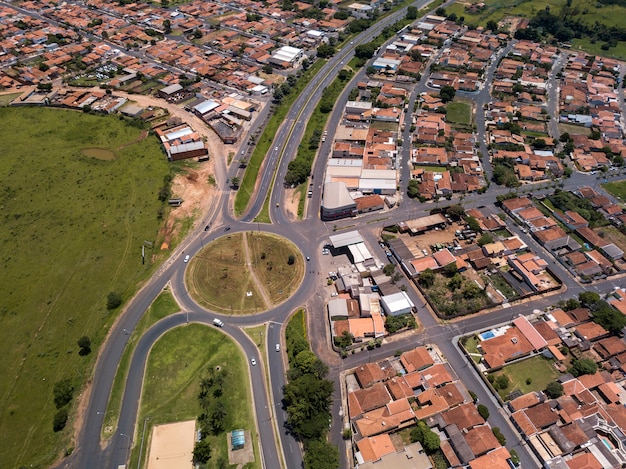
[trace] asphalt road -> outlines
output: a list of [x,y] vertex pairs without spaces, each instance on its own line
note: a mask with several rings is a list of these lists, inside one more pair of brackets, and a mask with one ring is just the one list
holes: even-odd
[[[225,323],[223,330],[237,341],[248,358],[255,356],[257,366],[250,366],[250,379],[265,468],[281,467],[278,447],[282,448],[285,466],[289,468],[301,467],[302,459],[299,445],[286,431],[284,425],[286,415],[280,406],[286,366],[284,352],[275,352],[275,343],[281,343],[281,329],[291,312],[304,305],[316,305],[314,312],[323,311],[323,298],[319,296],[320,246],[334,229],[320,221],[315,210],[309,210],[305,221],[293,223],[282,209],[283,188],[282,183],[288,161],[294,157],[307,121],[323,90],[351,56],[353,47],[347,47],[330,60],[297,100],[275,137],[261,174],[257,196],[241,222],[233,218],[229,209],[230,190],[224,190],[197,231],[192,234],[128,305],[125,312],[111,329],[109,338],[99,354],[85,417],[76,442],[76,451],[62,463],[60,467],[115,467],[126,462],[132,446],[137,446],[137,411],[145,362],[150,347],[158,337],[171,328],[183,326],[187,321],[211,325],[214,317],[220,317]],[[292,240],[305,256],[311,257],[302,286],[291,298],[273,310],[246,317],[217,315],[203,310],[188,296],[184,283],[184,255],[196,255],[204,245],[217,237],[226,235],[225,227],[233,228],[229,233],[259,229],[279,234]],[[425,329],[424,333],[363,354],[352,355],[342,361],[336,358],[330,362],[330,378],[337,384],[342,371],[368,361],[390,356],[395,350],[413,348],[418,343],[436,342],[467,388],[477,393],[481,403],[489,403],[492,425],[500,427],[510,447],[516,447],[525,467],[533,467],[534,461],[506,419],[497,409],[492,397],[453,342],[455,336],[507,321],[518,314],[526,314],[554,303],[555,296],[442,325],[425,307],[418,307],[418,316]],[[100,446],[100,431],[115,373],[129,336],[148,307],[169,281],[184,312],[162,320],[142,336],[133,356],[117,432],[108,443]],[[403,201],[401,206],[381,219],[381,213],[360,218],[359,224],[374,229],[427,213],[434,205]],[[268,322],[267,351],[265,357],[241,330],[241,326]],[[319,207],[326,156],[323,152],[313,168],[314,196],[309,201],[310,207]],[[493,205],[496,196],[510,190],[493,186],[487,193],[465,196],[464,206]],[[338,384],[334,398],[331,440],[341,445],[341,403]],[[328,346],[328,332],[322,320],[310,326],[312,344],[316,351]],[[258,225],[251,222],[259,211],[270,188],[272,225]],[[596,177],[575,173],[563,183],[565,189],[599,183]],[[354,45],[368,41],[388,23],[395,21],[405,13],[401,11],[354,39]],[[218,182],[223,188],[226,177],[237,173],[237,168],[227,168],[223,160],[217,171]],[[564,275],[568,298],[584,289],[574,281]],[[329,121],[328,132],[337,127],[342,106],[339,102]],[[610,290],[617,282],[610,280],[591,286],[596,290]],[[371,249],[376,247],[376,239],[370,230],[363,230]],[[338,229],[356,223],[351,219],[334,222]],[[417,305],[421,305],[417,294],[409,287],[409,293]],[[270,377],[269,390],[263,375],[265,365]],[[330,149],[331,134],[322,149]],[[212,224],[209,232],[202,231],[206,223]],[[529,236],[519,233],[530,244],[534,243]],[[534,187],[535,193],[552,189]],[[553,266],[561,274],[565,274],[562,266]],[[348,465],[342,451],[342,468]],[[275,431],[263,431],[271,423]],[[427,2],[416,2],[418,8]],[[411,95],[416,98],[417,88]],[[493,73],[493,65],[487,73]]]

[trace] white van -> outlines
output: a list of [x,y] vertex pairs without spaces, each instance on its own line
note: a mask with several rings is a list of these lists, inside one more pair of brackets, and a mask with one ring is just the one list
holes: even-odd
[[224,325],[223,321],[217,318],[216,317],[213,321],[213,324],[218,327],[223,327]]

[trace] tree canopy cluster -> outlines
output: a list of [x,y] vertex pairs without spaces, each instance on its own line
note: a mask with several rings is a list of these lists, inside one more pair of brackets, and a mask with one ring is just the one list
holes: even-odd
[[[559,41],[567,42],[574,38],[589,38],[592,42],[603,41],[603,49],[607,50],[611,47],[616,46],[618,41],[626,41],[626,28],[619,26],[608,26],[597,21],[592,24],[585,23],[578,18],[581,12],[578,7],[573,7],[571,0],[568,0],[556,14],[552,13],[549,5],[542,10],[538,11],[534,17],[530,20],[528,28],[516,30],[515,39],[522,39],[537,40],[546,35],[552,36]],[[625,0],[602,0],[606,4],[611,3],[622,4]]]
[[438,435],[430,429],[424,421],[420,420],[415,427],[411,430],[410,437],[412,442],[416,442],[419,441],[427,454],[431,454],[437,451],[440,447],[440,439]]
[[605,301],[601,299],[597,293],[587,291],[579,294],[579,301],[581,305],[590,309],[592,315],[593,321],[605,328],[608,331],[614,333],[619,333],[626,325],[626,316],[614,308]]
[[603,215],[594,209],[589,199],[577,197],[577,196],[568,191],[556,190],[553,195],[549,195],[549,199],[553,204],[553,205],[563,211],[571,210],[582,216],[585,220],[589,221],[590,227],[601,226],[607,222]]
[[283,390],[283,405],[288,415],[287,426],[294,436],[304,443],[305,449],[304,465],[305,469],[322,469],[339,466],[339,454],[337,448],[327,442],[325,438],[331,417],[330,412],[330,407],[332,403],[333,383],[325,378],[328,372],[327,366],[311,351],[308,343],[302,332],[295,329],[290,324],[287,328],[286,340],[290,367],[287,374],[288,381]]

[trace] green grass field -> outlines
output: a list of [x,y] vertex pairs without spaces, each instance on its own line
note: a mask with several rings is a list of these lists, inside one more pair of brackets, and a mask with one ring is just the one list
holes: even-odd
[[[148,437],[154,425],[198,418],[200,408],[197,398],[201,378],[208,375],[208,369],[217,367],[224,378],[223,388],[228,391],[223,393],[220,399],[226,407],[225,430],[242,429],[250,431],[255,445],[255,463],[246,465],[248,469],[261,468],[260,457],[256,447],[258,437],[255,430],[254,415],[248,382],[247,360],[234,342],[225,335],[210,326],[191,324],[170,331],[160,338],[154,346],[147,363],[143,391],[141,400],[137,431],[141,433],[144,419],[151,417],[146,422],[145,439],[142,464],[146,461],[149,445]],[[220,459],[228,460],[227,438],[226,433],[208,436],[212,448],[211,467],[216,467]],[[136,444],[132,454],[129,467],[137,467],[140,446]]]
[[[249,254],[251,258],[247,259],[243,241],[243,233],[237,233],[219,238],[205,248],[191,260],[186,278],[187,287],[194,299],[209,309],[224,314],[250,314],[266,310],[264,301],[249,270],[254,270],[260,285],[273,304],[283,301],[295,290],[301,281],[304,273],[304,260],[294,245],[284,239],[264,233],[253,232],[248,238]],[[290,254],[295,255],[294,264],[290,266],[287,261]],[[265,252],[265,259],[261,258]],[[249,297],[246,292],[252,293]]]
[[626,181],[617,181],[615,182],[611,182],[602,184],[602,188],[622,201],[626,201]]
[[104,439],[111,437],[116,428],[125,386],[128,369],[132,355],[139,340],[147,329],[155,323],[164,318],[172,314],[179,312],[180,308],[176,302],[172,294],[168,290],[162,292],[153,302],[148,309],[129,338],[127,346],[119,363],[104,419],[102,435]]
[[453,124],[470,125],[472,118],[471,109],[471,105],[468,103],[457,101],[451,102],[446,105],[446,121]]
[[[153,270],[152,264],[141,265],[141,247],[144,240],[154,241],[160,225],[156,215],[161,206],[157,196],[164,177],[170,170],[155,137],[141,138],[141,131],[119,119],[44,108],[0,108],[0,140],[4,143],[0,167],[0,204],[2,211],[0,258],[3,270],[3,281],[0,285],[0,315],[4,332],[0,347],[0,402],[0,467],[47,466],[70,445],[72,418],[63,432],[52,432],[52,419],[56,411],[52,393],[55,382],[70,378],[78,395],[84,382],[89,378],[98,348],[117,313],[106,311],[106,296],[111,291],[119,291],[126,300]],[[95,148],[111,150],[116,159],[107,161],[85,156],[82,150]],[[91,338],[93,353],[79,357],[77,339],[85,335]]]
[[[547,2],[540,0],[485,0],[484,3],[488,6],[483,11],[473,14],[465,11],[465,2],[458,2],[446,8],[446,14],[456,13],[458,17],[463,16],[466,24],[474,26],[485,26],[489,20],[500,21],[506,16],[515,16],[532,17],[539,11],[545,9]],[[593,24],[597,21],[608,26],[626,26],[626,8],[618,5],[604,5],[583,0],[572,0],[572,11],[577,11],[576,17],[588,24]],[[565,5],[567,0],[552,0],[549,5],[552,13],[558,14]],[[478,3],[477,0],[470,3]],[[604,56],[608,53],[604,50]],[[613,48],[608,52],[612,53]]]
[[[547,384],[555,380],[560,374],[553,365],[553,360],[549,360],[540,355],[503,367],[504,368],[494,373],[496,377],[502,374],[506,374],[510,380],[510,386],[505,390],[499,390],[500,397],[504,400],[513,390],[519,390],[524,394],[532,391],[536,391],[545,389]],[[526,381],[530,377],[531,383],[527,385]]]

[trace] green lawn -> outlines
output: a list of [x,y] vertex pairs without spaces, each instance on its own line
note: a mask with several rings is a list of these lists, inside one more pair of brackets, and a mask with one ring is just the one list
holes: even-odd
[[[0,313],[4,332],[0,347],[0,376],[11,377],[0,381],[0,442],[0,467],[47,466],[71,443],[73,419],[63,432],[52,432],[52,421],[55,410],[52,390],[57,381],[70,379],[78,393],[90,375],[99,347],[118,311],[106,312],[106,296],[111,291],[119,291],[125,300],[132,295],[139,284],[154,271],[151,255],[159,253],[147,248],[147,263],[142,265],[140,253],[144,240],[154,241],[160,225],[157,215],[161,207],[157,194],[170,169],[155,137],[142,138],[141,129],[128,125],[117,117],[102,117],[71,111],[41,108],[0,108],[0,140],[4,143],[0,166],[2,221],[0,229],[3,281],[0,285]],[[86,356],[78,355],[77,339],[84,335],[91,337],[92,353]],[[112,160],[102,160],[82,154],[87,149],[109,150],[116,157]]]
[[[543,356],[539,355],[504,367],[504,368],[494,373],[496,377],[502,374],[506,374],[509,377],[511,384],[506,390],[497,390],[504,401],[508,395],[515,390],[519,390],[524,394],[533,391],[537,391],[545,389],[547,384],[555,380],[560,374],[553,365],[553,360],[544,358]],[[525,381],[530,377],[531,383],[529,384]]]
[[[457,17],[464,17],[466,24],[473,26],[485,26],[490,19],[497,22],[508,16],[519,16],[531,18],[538,12],[546,8],[546,2],[542,0],[485,0],[486,7],[483,11],[473,14],[465,11],[465,2],[458,2],[446,8],[446,14],[456,13]],[[615,5],[605,5],[584,0],[573,0],[571,6],[573,11],[578,11],[575,17],[587,24],[592,25],[597,21],[608,26],[626,27],[626,7]],[[592,45],[587,41],[575,39],[571,42],[576,50],[580,45],[586,51],[596,55],[609,56],[626,59],[626,43],[622,42],[616,47],[606,51],[600,50],[601,42]],[[566,4],[567,0],[552,0],[549,5],[552,13],[558,14]]]
[[470,125],[472,116],[471,115],[471,105],[468,103],[457,101],[446,104],[446,121],[455,124]]
[[[171,330],[159,339],[152,349],[147,364],[138,420],[137,432],[141,431],[144,419],[150,417],[146,425],[144,450],[142,459],[148,456],[148,437],[154,425],[198,418],[200,408],[197,398],[201,378],[208,376],[208,371],[211,367],[224,377],[223,389],[228,390],[219,398],[226,408],[224,427],[227,431],[235,429],[244,429],[250,431],[255,447],[255,463],[246,465],[248,469],[261,468],[260,456],[256,447],[258,439],[255,428],[254,415],[248,381],[248,371],[247,360],[233,341],[216,329],[206,325],[192,324]],[[217,467],[221,458],[228,461],[227,436],[225,432],[218,435],[209,435],[212,451],[211,462]],[[129,467],[136,468],[139,456],[139,445],[135,444]],[[136,440],[140,439],[141,435],[136,435]]]
[[471,356],[473,361],[478,364],[481,360],[480,353],[477,347],[479,341],[478,336],[474,335],[472,336],[466,337],[462,344],[465,349]]
[[[588,39],[572,39],[572,50],[583,50],[594,55],[608,57],[613,57],[617,59],[626,60],[626,42],[618,42],[617,46],[608,48],[610,50],[602,50],[601,47],[603,42],[599,41],[592,44]],[[626,15],[626,12],[622,14]]]
[[626,181],[618,181],[606,183],[601,185],[601,187],[611,194],[618,198],[622,201],[626,201]]

